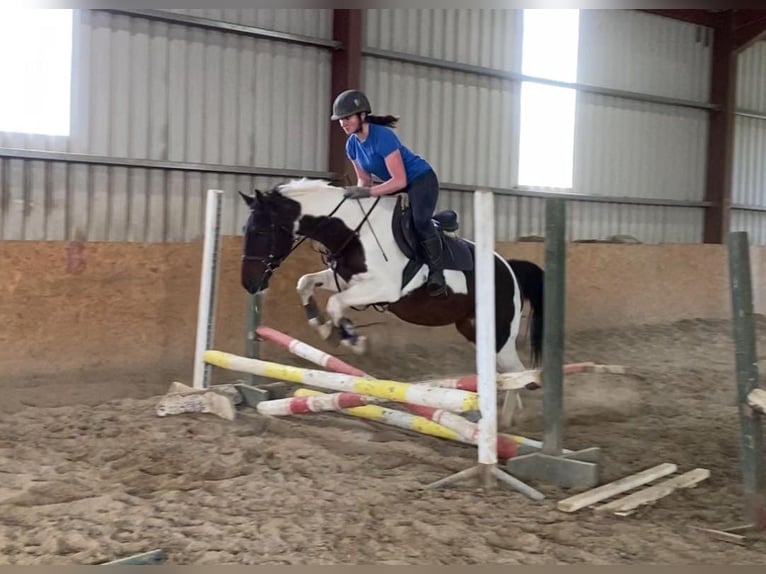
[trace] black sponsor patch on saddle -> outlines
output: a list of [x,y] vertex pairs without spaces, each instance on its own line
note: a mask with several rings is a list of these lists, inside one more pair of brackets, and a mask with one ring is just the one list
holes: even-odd
[[[392,220],[392,231],[397,245],[409,261],[402,274],[402,287],[406,286],[413,278],[417,272],[427,261],[424,253],[414,229],[411,214],[411,208],[406,201],[406,196],[402,194],[397,199]],[[460,238],[444,234],[457,232],[459,226],[457,213],[452,210],[443,210],[434,214],[432,220],[442,241],[444,270],[472,271],[474,267],[473,250],[471,244]]]

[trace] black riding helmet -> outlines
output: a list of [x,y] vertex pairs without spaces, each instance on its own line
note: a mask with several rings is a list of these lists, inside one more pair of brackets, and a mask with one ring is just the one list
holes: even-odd
[[371,106],[369,101],[364,93],[358,90],[346,90],[338,95],[335,99],[333,105],[333,112],[330,120],[335,121],[362,112],[371,113]]

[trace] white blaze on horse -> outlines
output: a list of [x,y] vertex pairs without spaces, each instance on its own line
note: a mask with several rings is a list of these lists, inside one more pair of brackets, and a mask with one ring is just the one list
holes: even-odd
[[[311,326],[326,340],[336,331],[342,343],[357,353],[364,353],[366,339],[355,331],[353,324],[344,314],[349,307],[377,305],[407,322],[427,326],[453,325],[470,342],[475,343],[475,279],[474,269],[473,242],[454,236],[458,228],[457,214],[450,210],[440,211],[433,218],[443,241],[445,278],[449,293],[442,296],[430,296],[425,285],[429,271],[414,232],[404,193],[361,199],[345,199],[343,190],[324,181],[301,179],[277,186],[267,192],[256,191],[253,197],[241,194],[251,210],[245,227],[241,274],[242,285],[251,294],[265,290],[272,274],[303,238],[314,240],[324,247],[329,266],[321,271],[304,275],[298,280],[297,289]],[[530,261],[506,260],[495,252],[495,299],[497,368],[501,372],[516,372],[525,369],[516,349],[523,299],[531,305],[530,342],[534,367],[540,362],[542,344],[543,270]],[[326,305],[327,318],[317,307],[314,296],[316,287],[333,292]]]

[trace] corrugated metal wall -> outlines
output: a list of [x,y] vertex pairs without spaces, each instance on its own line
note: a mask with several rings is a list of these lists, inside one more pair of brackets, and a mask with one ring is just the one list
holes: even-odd
[[735,124],[732,190],[732,204],[738,208],[732,209],[732,231],[747,231],[752,243],[766,244],[766,42],[758,42],[741,53],[738,60],[737,108],[743,112],[763,117],[752,117],[744,115],[738,115],[735,120]]
[[[327,171],[330,52],[326,49],[100,11],[81,10],[75,12],[73,74],[73,121],[70,139],[0,133],[0,147],[36,149],[129,159],[297,170]],[[224,232],[239,233],[244,215],[234,191],[273,184],[275,179],[231,174],[7,159],[0,159],[0,180],[3,188],[0,239],[68,239],[145,241],[190,240],[201,234],[205,190],[212,187],[225,189]],[[331,37],[331,10],[211,10],[199,15],[325,39]]]
[[[327,171],[330,51],[323,47],[303,45],[104,11],[76,11],[72,137],[60,138],[0,133],[0,147],[67,152],[136,162],[155,161],[208,165],[207,170],[156,168],[0,158],[0,239],[191,240],[200,234],[205,189],[216,186],[232,192],[273,185],[279,178],[234,173],[257,167],[316,173]],[[712,37],[706,28],[630,10],[583,10],[580,14],[580,39],[573,192],[593,196],[590,201],[569,201],[568,239],[602,239],[615,234],[631,234],[646,242],[702,240],[703,208],[683,204],[703,200],[707,111],[693,107],[708,100]],[[434,9],[365,10],[363,83],[378,111],[401,114],[401,139],[433,163],[445,185],[507,189],[516,194],[496,196],[498,240],[543,233],[543,200],[516,189],[518,168],[519,82],[521,35],[521,10]],[[753,240],[766,243],[766,199],[763,192],[766,121],[738,115],[734,171],[734,203],[752,208],[734,211],[733,228],[750,230]],[[327,40],[332,38],[332,10],[171,10],[167,12]],[[738,107],[766,115],[765,52],[761,42],[741,56]],[[473,235],[471,194],[446,189],[439,205],[460,211],[463,233]],[[244,213],[234,192],[225,198],[224,232],[237,233]],[[642,101],[641,94],[686,100],[686,105]],[[598,93],[586,85],[635,92],[631,95]],[[419,63],[397,58],[396,54],[422,59]],[[670,199],[679,205],[648,205]]]
[[[404,62],[366,55],[363,59],[363,85],[378,113],[390,113],[402,116],[397,130],[403,142],[431,163],[443,183],[510,188],[515,184],[517,169],[517,144],[519,84],[510,80],[458,70],[440,69],[429,65]],[[365,11],[364,47],[476,66],[493,70],[518,72],[520,65],[519,10],[448,9],[434,10],[397,9],[371,9]],[[472,199],[470,194],[454,191],[443,191],[439,207],[451,207],[460,213],[462,233],[472,236]],[[498,225],[505,229],[516,211],[514,198],[497,197]]]
[[578,68],[579,82],[629,91],[703,102],[708,100],[711,73],[712,33],[708,28],[634,10],[589,10],[580,10],[580,44]]
[[[707,110],[580,91],[577,98],[573,192],[605,198],[603,202],[569,201],[568,239],[603,239],[616,234],[630,234],[646,242],[701,240],[704,210],[682,204],[703,201],[706,152]],[[393,53],[387,58],[376,54],[363,58],[364,87],[381,113],[389,112],[403,115],[399,130],[403,141],[434,164],[443,183],[517,189],[519,82],[478,71],[445,70],[432,65],[398,61]],[[711,37],[705,28],[633,11],[606,10],[581,10],[578,84],[706,103],[709,94]],[[519,73],[523,13],[519,10],[387,10],[367,10],[364,47]],[[543,234],[543,198],[496,196],[498,240]],[[472,232],[472,206],[470,196],[459,192],[443,191],[441,205],[459,210],[467,236]],[[616,198],[637,198],[645,200],[677,200],[681,206],[634,205],[616,202]]]
[[[513,153],[513,114],[518,105],[518,88],[513,81],[366,56],[363,60],[363,81],[365,89],[379,113],[393,113],[401,116],[398,132],[407,144],[430,161],[443,181],[459,184],[509,187],[514,184]],[[421,10],[392,9],[366,11],[364,46],[501,70],[516,71],[519,56],[516,36],[517,12],[508,10]]]
[[[702,202],[704,198],[708,114],[707,110],[580,92],[577,99],[574,178],[574,192],[606,196]],[[711,64],[712,39],[707,28],[635,11],[605,10],[582,10],[580,14],[580,43],[578,77],[580,83],[650,95],[704,103],[708,102]],[[636,205],[590,206],[573,222],[584,236],[599,238],[615,233],[634,235],[644,242],[696,242],[702,238],[703,210],[694,208]]]

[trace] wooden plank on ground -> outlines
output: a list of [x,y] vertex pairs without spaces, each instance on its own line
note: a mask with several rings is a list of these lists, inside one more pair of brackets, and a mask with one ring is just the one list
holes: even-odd
[[578,510],[650,482],[659,478],[674,473],[678,467],[672,463],[663,463],[632,475],[628,476],[562,500],[557,503],[557,508],[564,512],[574,512]]
[[703,532],[713,538],[740,545],[747,545],[753,541],[744,536],[722,530],[717,530],[694,526],[691,527],[694,529]]
[[[516,372],[498,373],[496,383],[498,391],[518,390],[523,389],[533,390],[541,388],[543,375],[541,369],[534,369]],[[611,365],[597,364],[593,362],[582,362],[580,363],[572,363],[563,365],[563,375],[569,375],[585,373],[608,374],[627,374],[626,368],[621,365]]]
[[592,362],[583,362],[581,363],[575,363],[565,364],[563,367],[563,373],[566,375],[570,375],[580,373],[615,374],[627,374],[627,369],[621,365],[615,365],[599,364]]
[[757,388],[750,391],[747,397],[747,401],[749,406],[758,411],[759,413],[766,414],[766,390]]
[[161,549],[156,549],[150,551],[122,558],[99,564],[100,565],[108,566],[119,565],[153,565],[160,564],[168,559],[165,551]]
[[697,468],[654,485],[628,495],[603,505],[595,509],[598,512],[607,512],[624,513],[632,511],[642,505],[654,502],[670,494],[680,488],[689,488],[695,486],[700,482],[710,477],[710,470],[702,468]]

